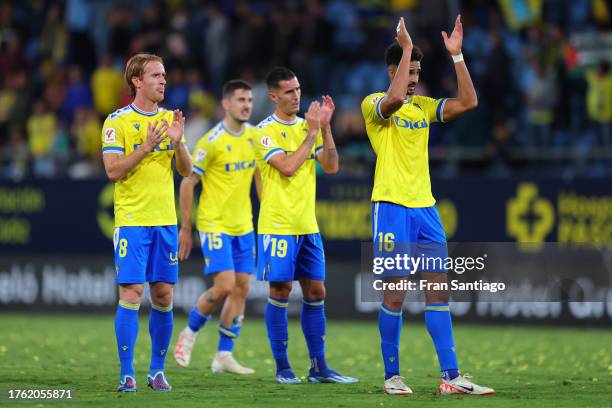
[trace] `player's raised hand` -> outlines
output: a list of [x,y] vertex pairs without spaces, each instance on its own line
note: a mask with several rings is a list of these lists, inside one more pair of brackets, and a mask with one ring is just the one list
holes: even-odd
[[320,129],[321,125],[320,118],[320,113],[321,107],[319,101],[313,101],[309,106],[308,110],[305,115],[305,118],[307,122],[309,129]]
[[166,119],[163,119],[163,123],[165,130],[170,138],[174,143],[179,143],[183,137],[184,131],[185,119],[182,112],[178,109],[174,111],[173,120],[171,124],[168,123]]
[[193,245],[193,240],[192,231],[181,227],[179,234],[179,248],[178,252],[179,260],[182,261],[188,259]]
[[157,121],[149,122],[147,126],[147,138],[143,145],[147,152],[152,152],[166,137],[166,131],[163,125]]
[[403,17],[400,17],[400,19],[396,29],[397,34],[395,38],[398,43],[402,48],[403,50],[408,49],[412,49],[413,45],[412,40],[406,28]]
[[332,97],[328,95],[325,95],[322,97],[323,101],[319,113],[319,121],[321,127],[325,127],[331,123],[331,119],[335,110],[335,106]]
[[461,21],[461,15],[458,15],[455,21],[455,26],[449,38],[445,31],[441,32],[446,48],[451,55],[457,55],[461,54],[462,43],[463,39],[463,29]]

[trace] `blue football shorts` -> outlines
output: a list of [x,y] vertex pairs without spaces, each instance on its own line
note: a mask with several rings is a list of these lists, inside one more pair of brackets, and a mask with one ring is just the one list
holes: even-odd
[[325,281],[325,258],[322,239],[319,233],[301,235],[288,235],[258,234],[257,279],[272,282],[288,282],[303,278]]
[[202,247],[202,251],[205,262],[204,269],[204,275],[210,275],[224,271],[232,271],[250,274],[254,273],[255,255],[255,250],[254,233],[250,232],[243,235],[235,236],[222,233],[204,232],[200,232],[200,240]]
[[159,282],[176,283],[178,279],[178,233],[176,224],[167,226],[124,226],[115,228],[114,235],[114,253],[116,277],[117,284],[142,284],[146,282]]
[[412,258],[412,262],[403,263],[399,269],[394,267],[387,268],[380,275],[384,277],[397,276],[407,276],[419,272],[448,272],[444,266],[448,253],[446,237],[438,212],[435,206],[423,208],[410,208],[387,202],[374,202],[372,206],[372,229],[373,251],[374,257],[395,257],[399,255],[403,260],[405,255]]

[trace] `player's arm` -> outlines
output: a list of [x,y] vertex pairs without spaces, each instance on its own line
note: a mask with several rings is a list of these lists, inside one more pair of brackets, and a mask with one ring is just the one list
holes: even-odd
[[130,172],[150,153],[165,139],[165,130],[161,123],[155,122],[149,122],[147,130],[147,139],[131,154],[126,156],[110,152],[103,154],[103,160],[106,173],[110,181],[116,182],[124,178]]
[[458,15],[455,22],[455,26],[449,38],[446,32],[441,32],[446,48],[453,58],[455,67],[458,88],[457,97],[447,99],[444,104],[443,111],[443,121],[449,121],[455,119],[462,115],[468,111],[476,108],[478,104],[477,95],[461,51],[463,36],[463,29],[460,15]]
[[336,174],[339,169],[339,159],[332,133],[331,126],[331,118],[333,115],[335,107],[333,100],[330,96],[323,96],[323,103],[320,112],[320,123],[323,139],[323,149],[317,153],[317,158],[324,172],[328,174]]
[[268,159],[269,164],[287,177],[292,177],[297,171],[310,155],[318,134],[320,128],[319,119],[320,103],[315,101],[311,103],[308,110],[305,115],[306,120],[308,124],[308,132],[304,141],[297,150],[290,155],[276,154]]
[[254,173],[253,178],[254,176],[255,187],[258,199],[261,203],[262,196],[263,184],[261,176],[261,174],[258,167],[256,167]]
[[184,177],[180,184],[179,197],[179,204],[181,219],[181,227],[179,233],[179,249],[178,254],[181,261],[188,258],[192,248],[193,242],[193,237],[191,216],[192,212],[194,193],[195,186],[200,182],[200,176],[196,173],[192,173],[189,177]]
[[172,123],[168,123],[165,118],[163,121],[164,127],[175,148],[176,166],[177,170],[181,176],[186,177],[191,176],[192,166],[192,161],[188,149],[183,141],[185,118],[180,110],[174,110]]
[[403,50],[402,56],[395,75],[392,80],[386,96],[382,100],[380,104],[380,111],[383,117],[387,118],[402,107],[406,95],[406,91],[409,83],[410,71],[410,62],[413,46],[411,38],[405,26],[404,20],[402,16],[398,24],[396,40]]

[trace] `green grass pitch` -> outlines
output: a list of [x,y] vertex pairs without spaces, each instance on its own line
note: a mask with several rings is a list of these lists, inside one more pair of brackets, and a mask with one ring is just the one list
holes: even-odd
[[[145,386],[150,352],[148,327],[143,309],[135,361],[139,391],[128,395],[115,392],[118,379],[118,363],[116,355],[112,316],[26,315],[0,314],[0,376],[0,406],[77,407],[247,407],[414,407],[453,406],[476,407],[612,407],[612,330],[496,326],[454,325],[461,370],[475,374],[475,381],[495,388],[498,395],[491,397],[442,397],[434,394],[439,375],[434,350],[424,325],[412,322],[405,316],[401,347],[402,373],[415,392],[414,396],[394,397],[382,394],[382,367],[376,322],[329,322],[327,354],[331,366],[345,374],[360,378],[360,383],[353,385],[310,384],[283,386],[274,383],[274,367],[263,323],[260,318],[247,319],[236,349],[236,357],[246,365],[256,369],[256,374],[249,376],[213,375],[209,368],[218,337],[213,324],[208,325],[198,339],[191,365],[188,369],[178,367],[170,354],[165,372],[174,389],[168,393],[154,393]],[[76,397],[70,402],[37,401],[27,402],[7,401],[7,388],[73,388]],[[297,375],[305,376],[308,366],[307,352],[298,321],[292,321],[290,328],[290,360]],[[186,320],[177,317],[172,347]]]

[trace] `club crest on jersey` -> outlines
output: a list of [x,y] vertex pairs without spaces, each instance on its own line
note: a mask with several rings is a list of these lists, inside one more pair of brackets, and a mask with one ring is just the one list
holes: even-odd
[[268,136],[263,136],[260,140],[261,145],[265,148],[268,149],[272,148],[274,145],[271,138]]
[[195,162],[201,162],[206,158],[207,154],[207,153],[205,150],[198,148],[195,155]]
[[231,146],[229,145],[227,145],[226,148],[228,152],[231,152]]
[[107,128],[105,131],[104,136],[105,134],[105,143],[115,143],[116,141],[116,132],[115,128]]
[[286,138],[286,132],[281,132],[282,137],[285,138]]
[[133,127],[138,131],[140,131],[140,124],[136,123],[132,125],[134,126]]

